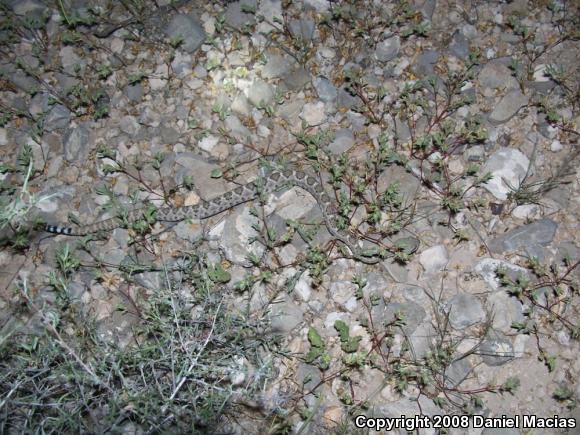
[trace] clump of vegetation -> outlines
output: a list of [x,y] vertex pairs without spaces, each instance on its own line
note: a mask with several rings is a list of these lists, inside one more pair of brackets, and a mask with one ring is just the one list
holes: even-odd
[[[310,16],[297,24],[295,5],[284,1],[280,17],[263,17],[261,8],[241,3],[241,12],[248,21],[235,30],[228,21],[221,5],[208,5],[216,32],[206,38],[203,50],[192,56],[206,75],[202,91],[214,91],[213,78],[223,85],[217,99],[194,103],[180,120],[192,141],[179,144],[182,150],[210,136],[226,147],[225,156],[203,149],[221,163],[210,172],[210,179],[245,184],[247,168],[258,164],[264,173],[297,165],[318,176],[336,209],[302,218],[278,220],[269,213],[258,177],[260,196],[249,210],[255,235],[247,241],[253,248],[240,265],[228,262],[201,234],[198,241],[178,247],[156,225],[156,207],[151,204],[181,204],[197,189],[198,173],[185,175],[177,184],[167,178],[175,157],[167,146],[123,157],[113,146],[102,145],[80,164],[84,178],[96,170],[104,180],[91,187],[102,209],[115,217],[128,238],[97,253],[101,243],[111,235],[99,234],[37,250],[34,208],[54,197],[37,193],[44,190],[52,156],[45,145],[54,117],[108,126],[121,90],[150,89],[157,77],[158,53],[168,67],[167,89],[172,98],[181,85],[172,65],[187,38],[181,35],[169,39],[159,35],[154,20],[163,15],[154,1],[109,2],[105,5],[76,10],[66,1],[18,16],[7,4],[0,4],[0,40],[7,65],[0,76],[0,128],[24,131],[31,139],[0,164],[0,229],[3,246],[33,258],[29,264],[49,263],[51,270],[40,278],[23,270],[14,275],[8,308],[13,314],[0,343],[0,402],[7,432],[145,432],[232,431],[241,411],[264,421],[271,434],[296,430],[295,417],[308,429],[322,407],[322,397],[309,400],[329,384],[347,411],[337,429],[352,432],[351,416],[371,412],[373,398],[359,395],[356,385],[362,373],[376,370],[396,395],[428,398],[445,413],[477,414],[484,407],[483,393],[514,394],[520,379],[477,385],[467,379],[454,384],[448,373],[458,361],[475,359],[491,325],[480,325],[461,336],[451,329],[448,314],[441,314],[440,301],[432,295],[435,330],[429,350],[418,357],[407,334],[405,313],[396,312],[390,321],[379,322],[373,309],[382,304],[389,304],[382,293],[368,291],[371,265],[411,262],[420,242],[413,232],[415,222],[433,218],[420,208],[420,199],[432,198],[439,214],[437,224],[448,227],[458,244],[472,240],[471,227],[454,227],[453,218],[487,211],[482,186],[492,178],[477,162],[459,163],[463,149],[490,144],[486,121],[474,110],[474,99],[469,90],[485,58],[477,50],[453,64],[440,59],[429,76],[402,69],[389,89],[389,81],[367,74],[373,53],[388,35],[406,43],[431,39],[434,30],[420,11],[407,2],[333,2],[327,12]],[[555,2],[540,6],[548,12],[558,32],[544,42],[538,30],[519,17],[508,17],[505,22],[517,40],[509,67],[523,90],[540,70],[555,88],[546,96],[532,92],[527,110],[537,110],[562,143],[576,144],[578,83],[574,71],[544,59],[557,48],[578,40],[578,18]],[[560,363],[542,342],[551,335],[550,327],[562,328],[575,341],[580,335],[576,320],[561,307],[571,307],[578,300],[577,259],[566,258],[546,264],[531,257],[527,264],[529,275],[511,276],[505,268],[496,270],[503,287],[525,307],[525,320],[511,325],[517,333],[535,337],[542,362],[551,373]],[[346,259],[365,264],[352,277],[354,301],[365,315],[333,323],[336,335],[310,324],[299,356],[281,347],[279,338],[270,333],[270,308],[305,282],[314,293],[327,291],[329,270]],[[311,127],[306,121],[290,128],[287,104],[303,71],[315,78],[325,57],[319,49],[328,48],[341,61],[328,81],[340,91],[335,121]],[[242,116],[230,104],[249,82],[259,76],[272,47],[292,60],[271,100],[255,103],[250,115]],[[553,174],[543,177],[533,174],[536,149],[525,177],[508,194],[508,205],[542,204],[545,194],[565,183],[580,152],[575,149]],[[282,358],[297,358],[321,376],[318,382],[282,384],[271,404],[261,403],[262,394]],[[360,124],[348,149],[339,149],[333,128],[350,117]],[[360,256],[324,232],[329,214],[334,227],[360,243]],[[570,409],[575,406],[573,391],[565,386],[554,389],[552,397]],[[418,180],[417,192],[409,192],[406,184],[388,177],[396,169]],[[281,145],[267,135],[290,130],[294,138]],[[259,29],[270,28],[264,49],[253,36]],[[252,137],[235,134],[231,126],[237,119]],[[140,205],[141,219],[133,223],[128,217],[132,208]],[[125,47],[114,51],[107,39],[113,34]],[[357,53],[371,53],[369,64],[357,60]],[[117,189],[119,180],[127,180],[128,191]],[[120,263],[112,264],[120,250],[125,256]],[[477,344],[465,352],[465,339]],[[244,63],[228,70],[231,59]]]

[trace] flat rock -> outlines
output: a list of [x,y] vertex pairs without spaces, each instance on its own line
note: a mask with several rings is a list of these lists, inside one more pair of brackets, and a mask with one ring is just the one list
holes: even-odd
[[543,219],[532,223],[521,226],[493,239],[487,244],[490,250],[495,253],[499,253],[510,250],[517,250],[529,247],[533,245],[537,245],[546,246],[552,242],[558,227],[557,223],[549,219]]
[[468,294],[461,293],[454,296],[447,304],[447,311],[449,315],[449,320],[452,326],[456,329],[463,329],[481,322],[485,319],[485,312],[480,301],[475,296]]
[[499,200],[506,200],[508,195],[513,189],[518,188],[527,171],[530,164],[529,159],[519,150],[508,148],[498,150],[489,158],[482,172],[483,173],[490,172],[493,177],[490,181],[484,184],[483,187]]
[[378,61],[383,62],[387,62],[396,58],[399,53],[401,46],[400,40],[399,36],[395,36],[384,40],[378,43],[374,54]]
[[438,245],[427,249],[421,253],[419,260],[424,269],[427,274],[432,274],[438,272],[443,269],[449,260],[447,251],[444,245]]
[[225,13],[225,20],[227,24],[237,29],[241,28],[246,24],[252,24],[255,22],[255,18],[254,14],[244,12],[244,10],[256,10],[257,6],[257,0],[241,0],[229,4]]
[[514,280],[520,275],[527,276],[528,271],[520,266],[514,265],[508,262],[491,258],[484,258],[474,266],[473,271],[481,277],[492,290],[499,290],[502,288],[498,277],[496,271],[500,266],[506,270],[509,277]]
[[521,93],[519,89],[510,92],[503,97],[495,107],[488,119],[493,123],[497,124],[506,122],[512,118],[521,108],[528,104],[529,97]]
[[179,14],[174,16],[167,26],[165,32],[168,37],[172,39],[182,38],[183,40],[179,47],[188,53],[194,53],[203,43],[206,37],[206,35],[201,24],[197,18],[191,15]]

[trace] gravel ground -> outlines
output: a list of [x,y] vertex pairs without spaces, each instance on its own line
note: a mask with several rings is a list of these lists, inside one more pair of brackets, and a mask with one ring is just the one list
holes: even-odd
[[[578,3],[564,1],[544,2],[253,0],[212,2],[180,1],[4,1],[0,2],[0,238],[0,331],[0,432],[5,433],[377,433],[415,433],[525,434],[577,433],[579,388],[579,157]],[[299,168],[318,178],[335,204],[332,222],[356,239],[363,262],[332,236],[314,197],[291,185],[202,221],[155,222],[155,207],[195,205],[284,168]],[[43,233],[42,222],[79,225],[109,218],[120,219],[117,230],[82,238]],[[138,223],[123,221],[128,210],[145,207]]]

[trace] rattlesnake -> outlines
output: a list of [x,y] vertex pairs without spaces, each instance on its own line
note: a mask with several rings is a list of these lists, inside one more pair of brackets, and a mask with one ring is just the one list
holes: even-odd
[[[351,252],[354,258],[369,264],[377,263],[378,259],[362,255],[355,238],[338,228],[335,223],[335,206],[323,187],[314,176],[300,170],[287,169],[279,172],[274,172],[263,178],[238,187],[211,200],[202,202],[194,206],[186,206],[178,208],[170,207],[163,207],[156,210],[156,220],[160,221],[175,222],[181,221],[187,218],[204,219],[211,217],[235,206],[257,198],[262,192],[267,193],[273,192],[287,186],[297,186],[309,192],[316,200],[321,209],[327,229],[335,239],[343,243]],[[72,236],[81,236],[102,231],[110,231],[122,225],[121,219],[115,217],[109,219],[74,228],[47,224],[44,230],[48,232]],[[139,220],[143,214],[143,209],[136,209],[129,212],[125,219],[130,223]]]

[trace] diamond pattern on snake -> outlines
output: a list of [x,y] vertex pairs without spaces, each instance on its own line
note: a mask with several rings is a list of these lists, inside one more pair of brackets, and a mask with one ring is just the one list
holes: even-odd
[[[367,263],[374,263],[379,260],[361,256],[357,241],[354,237],[338,228],[335,223],[335,206],[323,187],[314,176],[300,170],[287,169],[279,172],[274,172],[257,182],[256,181],[240,186],[209,201],[204,201],[197,205],[177,208],[173,207],[164,207],[157,209],[156,216],[157,221],[176,222],[189,218],[196,219],[206,219],[238,205],[252,200],[258,197],[261,192],[268,193],[276,191],[284,187],[290,187],[297,186],[309,192],[316,200],[322,212],[327,229],[335,239],[343,243],[352,253],[354,258]],[[119,218],[115,217],[109,219],[75,227],[68,227],[48,224],[44,227],[47,232],[72,236],[82,236],[102,231],[110,231],[121,226],[122,222]],[[136,209],[129,212],[126,218],[129,223],[139,220],[142,215],[142,209]]]

